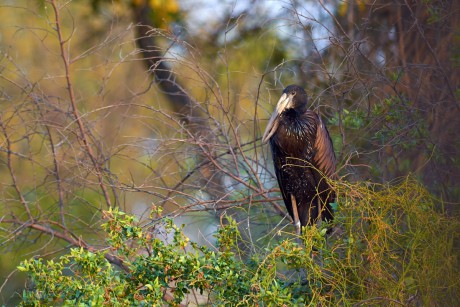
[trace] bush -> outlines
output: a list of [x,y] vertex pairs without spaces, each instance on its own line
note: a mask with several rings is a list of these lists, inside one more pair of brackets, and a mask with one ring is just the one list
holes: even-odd
[[[91,251],[83,249],[72,249],[69,254],[54,260],[35,259],[22,262],[18,268],[30,275],[33,287],[23,293],[22,305],[46,305],[50,304],[77,305],[159,305],[163,304],[176,305],[188,302],[215,305],[349,305],[353,304],[428,305],[452,305],[460,299],[455,243],[458,238],[458,221],[447,217],[435,210],[436,199],[414,180],[409,178],[396,185],[384,186],[366,183],[335,183],[340,196],[334,232],[330,238],[325,236],[326,231],[315,226],[305,228],[300,243],[293,235],[285,234],[278,243],[262,247],[250,256],[241,257],[238,247],[241,239],[236,222],[228,216],[228,222],[216,234],[218,245],[214,247],[201,246],[189,241],[180,228],[167,218],[156,219],[147,226],[141,227],[135,218],[115,209],[105,212],[106,222],[103,226],[112,255],[123,262],[118,267],[109,261],[105,250]],[[172,242],[166,243],[155,236],[155,231],[163,228],[174,236]]]

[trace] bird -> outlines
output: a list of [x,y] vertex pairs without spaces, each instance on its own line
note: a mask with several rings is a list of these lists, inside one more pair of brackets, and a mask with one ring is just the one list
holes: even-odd
[[335,193],[331,187],[328,178],[337,179],[336,168],[337,162],[331,138],[325,125],[318,114],[308,108],[308,95],[302,87],[295,85],[289,85],[284,90],[268,123],[262,138],[263,144],[269,141],[271,149],[276,176],[287,211],[293,219],[298,235],[301,231],[301,227],[314,224],[322,220],[333,221],[333,212],[331,206],[335,201]]

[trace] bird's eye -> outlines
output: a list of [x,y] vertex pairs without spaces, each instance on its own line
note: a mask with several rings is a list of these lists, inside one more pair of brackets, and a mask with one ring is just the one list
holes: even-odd
[[290,93],[292,94],[290,95],[295,96],[296,94],[296,92],[294,91]]

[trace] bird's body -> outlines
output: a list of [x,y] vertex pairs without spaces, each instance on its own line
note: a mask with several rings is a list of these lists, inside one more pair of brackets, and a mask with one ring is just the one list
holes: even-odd
[[[302,226],[311,225],[320,217],[324,220],[332,220],[333,216],[330,203],[334,202],[335,196],[326,178],[335,178],[336,160],[331,139],[327,130],[318,114],[307,109],[307,96],[304,90],[297,86],[291,85],[285,89],[268,124],[263,138],[264,142],[270,141],[274,163],[275,171],[286,207],[291,217],[295,220],[295,208],[297,208],[299,221]],[[293,209],[293,201],[297,202]]]

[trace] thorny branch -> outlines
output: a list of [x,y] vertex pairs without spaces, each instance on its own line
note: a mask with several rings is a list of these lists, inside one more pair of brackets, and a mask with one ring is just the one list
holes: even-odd
[[90,143],[87,129],[84,124],[78,109],[71,78],[69,56],[66,49],[66,45],[70,39],[64,39],[61,31],[60,10],[55,0],[51,0],[50,3],[52,5],[55,16],[55,29],[58,36],[60,47],[61,57],[64,63],[65,75],[70,102],[75,120],[76,121],[80,132],[80,136],[84,147],[93,165],[95,173],[98,179],[99,185],[103,194],[108,207],[112,207],[112,202],[103,177],[105,172],[97,158]]

